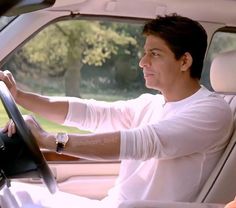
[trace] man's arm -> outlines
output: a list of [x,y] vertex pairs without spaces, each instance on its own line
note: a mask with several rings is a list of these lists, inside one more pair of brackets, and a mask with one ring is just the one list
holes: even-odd
[[[64,154],[76,157],[81,158],[92,160],[115,160],[120,159],[120,132],[116,131],[118,132],[114,132],[95,134],[68,134],[69,139],[64,148],[63,149],[63,154]],[[46,132],[34,118],[32,115],[28,115],[24,116],[24,120],[31,131],[37,142],[40,148],[47,149],[52,151],[56,151],[56,133],[50,133]],[[3,131],[7,133],[9,137],[16,133],[16,128],[14,122],[8,122],[6,126]]]
[[[69,134],[69,140],[65,147],[63,151],[63,154],[91,160],[118,160],[120,155],[120,136],[119,132],[111,132],[111,133],[89,134],[82,135],[76,134]],[[51,134],[46,137],[47,138],[42,138],[42,140],[40,143],[41,147],[54,151],[56,150],[55,135]]]
[[15,97],[15,101],[21,106],[30,111],[40,115],[52,121],[62,124],[64,121],[66,117],[68,110],[69,105],[68,100],[66,97],[54,97],[44,96],[37,94],[23,91],[18,89],[17,92],[17,96]]
[[11,72],[7,70],[3,71],[0,71],[0,81],[3,81],[6,85],[17,103],[26,109],[30,111],[38,114],[52,121],[59,123],[63,123],[67,114],[69,105],[67,99],[68,98],[58,97],[48,97],[37,94],[26,92],[22,90],[17,87],[16,82]]

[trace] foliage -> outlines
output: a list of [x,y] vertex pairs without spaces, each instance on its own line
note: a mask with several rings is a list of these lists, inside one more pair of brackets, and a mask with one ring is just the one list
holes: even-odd
[[143,42],[144,38],[141,33],[141,29],[142,25],[110,21],[72,20],[66,20],[51,24],[38,33],[9,59],[4,68],[12,71],[18,83],[21,82],[23,87],[28,90],[38,92],[42,94],[52,94],[52,92],[63,95],[80,97],[84,95],[84,87],[87,93],[92,94],[102,90],[106,94],[107,89],[118,88],[118,92],[135,91],[139,92],[144,90],[143,75],[138,65],[143,47]]
[[226,51],[235,50],[236,46],[236,38],[235,33],[221,32],[217,32],[212,40],[211,46],[208,53],[209,54],[208,58],[210,61],[211,62],[215,56],[215,55]]
[[130,45],[128,44],[135,45],[137,40],[123,33],[120,33],[107,27],[96,21],[77,21],[64,21],[56,23],[43,30],[23,48],[23,51],[30,61],[38,65],[43,66],[45,70],[48,69],[49,73],[53,75],[59,75],[65,72],[68,65],[68,61],[81,59],[84,64],[99,66],[103,65],[107,59],[110,59],[112,55],[117,53],[119,46]]

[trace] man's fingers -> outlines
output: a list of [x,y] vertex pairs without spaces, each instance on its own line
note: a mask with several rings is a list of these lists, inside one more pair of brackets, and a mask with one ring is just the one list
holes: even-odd
[[7,70],[6,70],[2,73],[4,73],[7,78],[7,79],[11,86],[14,86],[15,85],[15,81],[13,76],[11,72]]
[[9,129],[8,132],[8,136],[10,137],[14,134],[16,133],[16,127],[13,121],[12,121],[9,126],[10,131]]
[[[23,115],[23,117],[27,125],[30,130],[36,129],[42,131],[43,129],[41,127],[32,115]],[[10,119],[7,123],[2,129],[1,131],[4,133],[7,133],[8,137],[12,137],[12,135],[16,133],[16,126],[12,119]]]
[[3,129],[2,131],[5,132],[7,132],[8,137],[12,137],[12,135],[16,133],[16,127],[13,121],[11,120],[9,120],[9,121]]
[[14,77],[13,77],[11,72],[7,70],[3,71],[0,71],[0,80],[1,80],[6,84],[9,89],[10,90],[14,85],[15,87],[15,82]]

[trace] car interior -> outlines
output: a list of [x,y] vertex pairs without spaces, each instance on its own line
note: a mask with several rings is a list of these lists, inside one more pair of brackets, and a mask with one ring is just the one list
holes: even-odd
[[[198,207],[203,206],[212,207],[222,207],[222,204],[225,204],[230,201],[234,198],[236,191],[236,183],[233,179],[236,174],[236,171],[233,164],[235,164],[236,160],[236,150],[235,146],[236,138],[235,126],[230,140],[225,151],[217,165],[206,183],[200,193],[195,203],[167,203],[151,201],[127,201],[119,205],[123,208],[139,207],[158,208],[171,206],[180,207]],[[232,110],[234,117],[234,127],[236,122],[236,97],[234,92],[236,92],[236,88],[234,80],[235,74],[236,76],[236,71],[234,66],[236,58],[236,51],[230,51],[219,54],[215,57],[212,63],[211,68],[211,72],[210,77],[212,86],[215,91],[224,97],[225,101],[229,104]],[[4,204],[9,204],[9,206],[15,202],[15,198],[12,196],[11,189],[6,188],[3,195],[1,199]],[[18,202],[24,199],[23,195],[15,195],[18,197]]]
[[[113,18],[125,17],[134,20],[143,20],[153,18],[156,13],[162,14],[174,12],[189,16],[199,21],[208,28],[209,42],[211,41],[211,36],[217,28],[236,25],[235,14],[235,2],[228,0],[218,0],[215,2],[216,6],[212,8],[212,1],[181,1],[177,0],[157,1],[149,1],[143,8],[143,13],[139,15],[137,11],[142,11],[142,4],[146,1],[138,0],[137,4],[122,0],[112,1],[101,0],[100,4],[96,4],[96,0],[91,2],[91,4],[87,7],[88,0],[73,0],[67,1],[63,0],[55,1],[42,1],[37,5],[24,6],[31,1],[24,1],[19,8],[11,6],[12,10],[7,9],[6,14],[10,16],[25,13],[18,20],[22,27],[17,27],[13,25],[9,25],[0,35],[0,41],[3,36],[5,41],[0,42],[0,48],[4,49],[4,53],[0,53],[0,59],[2,63],[6,62],[10,54],[14,52],[16,48],[24,44],[29,37],[49,23],[60,17],[71,15],[73,18],[85,15],[99,16]],[[235,166],[236,162],[236,88],[235,80],[236,74],[236,47],[235,49],[220,53],[213,58],[210,67],[210,81],[212,90],[220,94],[229,105],[233,113],[234,123],[234,127],[227,146],[222,156],[194,202],[189,203],[175,202],[167,202],[135,200],[126,201],[121,204],[119,208],[209,208],[223,208],[225,204],[233,200],[236,195],[236,170]],[[112,186],[119,171],[119,163],[101,163],[81,161],[80,171],[81,177],[77,177],[77,170],[72,169],[77,165],[69,162],[66,165],[59,162],[53,162],[47,161],[46,168],[46,175],[50,175],[49,179],[53,181],[51,173],[60,182],[56,185],[64,191],[57,191],[57,196],[66,198],[76,204],[76,197],[64,192],[65,191],[72,193],[98,199],[102,198],[108,189]],[[42,175],[39,173],[41,169],[33,164],[33,174],[29,174],[28,169],[21,174],[12,172],[8,163],[1,162],[0,158],[0,163],[3,163],[10,172],[6,171],[7,174],[2,174],[0,180],[0,207],[5,208],[41,207],[40,200],[47,200],[52,195],[48,192],[55,192],[54,181],[53,182],[53,191],[41,182]],[[29,23],[27,17],[27,12],[32,12],[31,20],[35,22],[29,25],[29,30],[21,29]],[[6,141],[5,135],[0,134],[0,157],[4,154],[1,153],[1,140]],[[18,42],[13,37],[12,30],[21,34],[18,38]],[[71,175],[73,180],[63,181],[66,174]],[[100,193],[90,191],[100,188]],[[19,182],[14,179],[21,179],[26,178]],[[75,187],[76,185],[78,190],[70,190]],[[219,9],[227,11],[227,15]],[[71,6],[77,4],[78,8]],[[208,11],[210,6],[213,11]],[[106,175],[101,171],[106,170]],[[197,8],[200,12],[194,12]],[[42,193],[40,199],[38,193]],[[40,10],[37,13],[32,11]],[[87,173],[91,171],[91,176]],[[44,174],[44,179],[48,178]],[[44,152],[45,155],[50,153]],[[0,93],[1,97],[5,97]],[[32,160],[28,161],[32,164]]]

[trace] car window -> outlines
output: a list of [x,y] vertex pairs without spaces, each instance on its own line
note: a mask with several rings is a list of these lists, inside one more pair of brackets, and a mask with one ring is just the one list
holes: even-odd
[[[144,38],[142,34],[142,24],[131,22],[126,23],[103,20],[99,21],[85,20],[62,20],[49,25],[43,29],[8,59],[3,68],[11,71],[20,87],[32,92],[37,92],[44,95],[66,96],[70,96],[109,101],[134,98],[145,92],[154,92],[144,87],[143,76],[138,64],[143,50],[143,44]],[[56,132],[61,131],[87,133],[75,128],[67,128],[48,121],[35,115],[41,124],[47,131]],[[21,112],[24,114],[30,113],[20,107]],[[6,122],[3,118],[2,122]]]
[[236,32],[235,28],[231,27],[225,27],[216,31],[213,36],[206,56],[204,64],[202,77],[201,82],[207,87],[212,90],[209,77],[211,63],[215,56],[220,53],[229,51],[234,50],[236,50]]

